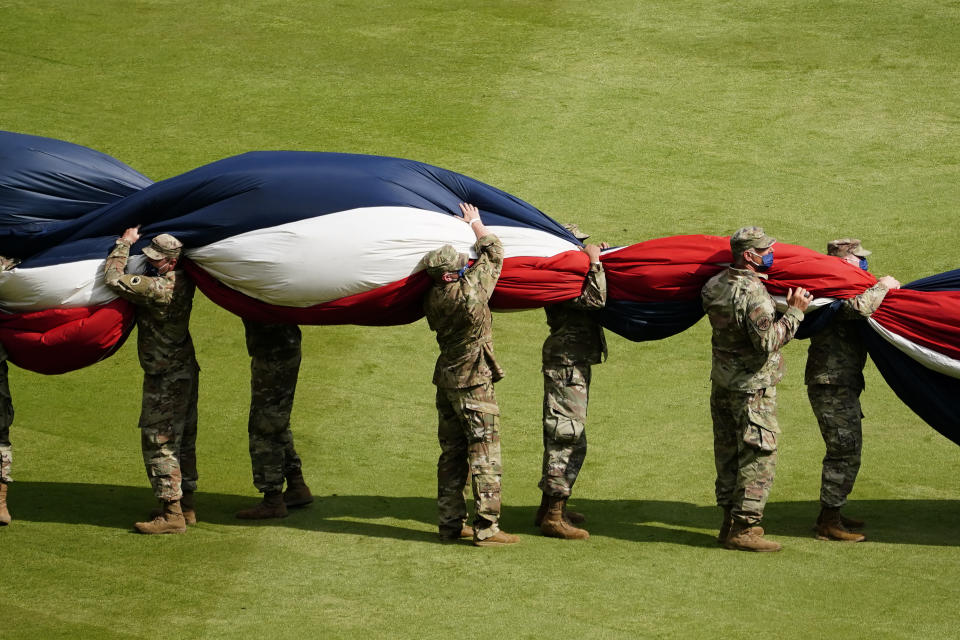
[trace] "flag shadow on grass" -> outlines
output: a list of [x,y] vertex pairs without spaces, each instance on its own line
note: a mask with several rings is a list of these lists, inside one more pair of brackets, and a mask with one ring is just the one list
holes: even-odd
[[[235,512],[256,503],[258,496],[199,492],[196,498],[200,523],[236,526],[277,526],[334,533],[436,543],[436,501],[431,497],[352,495],[317,496],[313,504],[301,509],[291,509],[289,518],[247,522],[235,519]],[[133,521],[143,519],[156,502],[147,487],[74,483],[17,482],[10,485],[10,509],[15,521],[79,524],[132,530]],[[586,514],[591,535],[640,542],[665,543],[705,547],[714,545],[720,518],[719,508],[685,502],[637,499],[611,500],[573,499],[569,507]],[[940,546],[960,546],[960,500],[856,500],[844,510],[869,522],[866,531],[870,542]],[[769,502],[763,525],[772,536],[812,537],[811,528],[820,507],[817,501]],[[502,525],[507,532],[523,535],[540,535],[532,523],[537,505],[504,505]]]

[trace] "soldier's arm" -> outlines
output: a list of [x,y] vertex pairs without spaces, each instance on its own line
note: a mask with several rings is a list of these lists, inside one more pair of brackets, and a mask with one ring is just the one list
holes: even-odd
[[496,235],[488,233],[477,240],[474,247],[479,257],[466,272],[464,278],[467,284],[475,288],[483,301],[488,301],[491,297],[502,269],[504,254],[502,244]]
[[0,273],[11,270],[18,264],[19,264],[20,260],[16,258],[9,258],[5,256],[0,256]]
[[119,285],[119,280],[124,274],[129,256],[130,244],[121,239],[118,239],[114,248],[108,256],[105,263],[104,276],[106,286],[119,295],[123,291]]
[[844,300],[841,309],[841,314],[844,319],[853,320],[861,319],[869,317],[881,304],[890,289],[887,283],[881,280],[858,296]]
[[605,274],[602,264],[599,260],[601,246],[593,245],[587,245],[585,252],[589,255],[591,263],[590,268],[585,279],[581,295],[572,301],[576,306],[586,309],[599,309],[605,306],[607,291]]
[[166,305],[171,302],[176,281],[168,276],[149,276],[134,274],[125,274],[118,279],[117,290],[118,295],[136,304],[145,305]]
[[792,339],[795,334],[804,315],[802,311],[791,305],[780,319],[775,319],[775,308],[772,300],[768,295],[758,299],[748,306],[747,311],[745,325],[751,343],[758,352],[769,354],[776,352]]

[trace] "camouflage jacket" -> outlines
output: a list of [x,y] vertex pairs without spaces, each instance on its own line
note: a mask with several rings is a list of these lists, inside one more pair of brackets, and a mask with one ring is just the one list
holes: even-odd
[[869,317],[881,304],[889,289],[885,285],[878,283],[860,295],[843,301],[835,317],[819,332],[810,338],[805,375],[805,384],[821,384],[849,386],[861,391],[864,387],[864,378],[862,373],[866,360],[867,352],[855,321]]
[[712,327],[712,364],[711,379],[719,386],[730,390],[749,391],[776,386],[785,371],[780,350],[794,335],[804,314],[796,308],[790,308],[777,320],[774,302],[762,283],[763,274],[730,267],[710,279],[701,291],[701,301]]
[[600,363],[607,355],[607,348],[603,329],[591,316],[589,311],[603,308],[606,302],[607,291],[605,274],[601,264],[592,264],[586,277],[582,293],[578,298],[558,304],[547,306],[545,310],[550,333],[543,345],[542,352],[543,367],[583,364],[590,365]]
[[106,260],[105,269],[105,284],[119,296],[135,304],[138,329],[138,353],[141,366],[146,374],[156,374],[187,373],[197,368],[193,343],[189,331],[189,323],[195,289],[194,282],[181,271],[173,271],[161,276],[125,274],[130,248],[126,243],[118,242]]
[[495,358],[492,340],[492,319],[488,304],[501,271],[503,260],[503,249],[500,240],[494,234],[488,234],[476,241],[475,248],[478,258],[462,277],[451,283],[434,283],[424,299],[424,310],[429,326],[435,332],[440,351],[435,368],[433,383],[442,388],[465,388],[491,381],[495,382],[503,378],[503,372]]

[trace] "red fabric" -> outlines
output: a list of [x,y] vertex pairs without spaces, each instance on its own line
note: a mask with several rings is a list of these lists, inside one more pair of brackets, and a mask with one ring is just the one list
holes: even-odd
[[[687,235],[655,239],[628,246],[603,256],[602,260],[607,275],[608,295],[612,299],[640,302],[659,302],[673,299],[690,300],[698,299],[701,289],[708,279],[726,267],[732,260],[728,237],[700,235]],[[877,281],[870,274],[838,258],[822,254],[801,246],[778,243],[774,246],[774,264],[768,272],[767,288],[774,294],[786,295],[788,288],[802,286],[818,297],[846,298],[859,294]]]
[[874,320],[889,330],[925,347],[956,359],[960,359],[960,291],[919,291],[901,289],[889,292],[880,308],[871,316]]
[[0,339],[11,362],[22,368],[44,374],[58,374],[86,367],[108,356],[121,346],[132,328],[135,319],[133,306],[120,298],[104,305],[65,309],[61,308],[18,314],[0,315]]
[[[42,373],[61,373],[93,364],[119,348],[134,322],[133,306],[119,299],[108,304],[89,308],[53,309],[37,312],[0,316],[0,337],[14,365]],[[690,235],[653,239],[603,255],[610,299],[643,302],[698,299],[703,284],[732,260],[727,236]],[[269,305],[229,288],[186,259],[182,263],[207,297],[232,312],[257,321],[319,324],[397,325],[412,322],[422,317],[422,299],[431,282],[424,272],[373,290],[305,308]],[[520,257],[507,259],[491,303],[497,309],[527,309],[560,302],[579,296],[588,265],[587,255],[579,251],[568,251],[546,258]],[[891,292],[873,317],[886,328],[930,349],[960,359],[960,305],[960,292],[924,292],[901,290]],[[839,259],[794,245],[776,244],[774,265],[768,272],[767,288],[774,294],[785,294],[790,287],[803,286],[819,297],[845,298],[858,294],[876,282],[875,277]]]
[[240,316],[254,321],[272,323],[289,323],[313,325],[332,324],[351,324],[377,326],[399,325],[412,322],[423,316],[422,299],[430,283],[429,276],[424,272],[419,272],[400,281],[369,291],[308,307],[292,307],[269,304],[255,299],[224,285],[190,260],[183,260],[181,263],[203,293],[215,303]]

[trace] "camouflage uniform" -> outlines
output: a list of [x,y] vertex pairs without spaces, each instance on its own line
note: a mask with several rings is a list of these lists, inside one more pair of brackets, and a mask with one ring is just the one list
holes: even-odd
[[301,472],[301,461],[294,448],[290,422],[301,359],[301,331],[297,325],[257,323],[244,319],[247,349],[251,359],[251,402],[248,425],[249,444],[254,486],[262,493],[282,491],[285,478]]
[[777,459],[777,436],[780,431],[777,423],[775,386],[783,376],[784,368],[780,350],[794,335],[803,316],[802,312],[791,306],[780,319],[775,319],[776,312],[773,300],[762,283],[763,274],[731,267],[709,279],[701,292],[702,304],[712,326],[711,414],[713,419],[715,460],[717,470],[716,497],[719,506],[730,511],[735,521],[751,526],[759,523],[774,478]]
[[458,536],[467,515],[463,493],[469,463],[475,507],[474,531],[477,540],[484,540],[499,532],[501,468],[499,429],[499,414],[493,384],[502,378],[503,373],[494,356],[491,327],[492,319],[488,304],[502,268],[503,248],[496,235],[488,234],[476,241],[475,248],[478,258],[470,269],[457,281],[450,283],[437,282],[425,296],[424,309],[430,328],[435,331],[440,353],[436,363],[433,381],[437,388],[438,434],[441,451],[438,463],[438,521],[441,536],[451,538]]
[[546,307],[545,311],[550,333],[542,348],[542,369],[544,381],[543,418],[543,437],[544,449],[541,480],[539,486],[544,494],[557,497],[569,497],[586,455],[587,445],[585,430],[591,372],[591,365],[600,363],[606,357],[607,351],[603,330],[590,315],[588,310],[603,308],[606,300],[606,280],[602,265],[591,264],[581,296],[571,301]]
[[125,274],[130,246],[119,240],[105,262],[105,283],[119,296],[135,303],[138,332],[138,355],[144,374],[141,415],[139,423],[143,456],[147,474],[157,498],[166,502],[180,499],[183,491],[196,491],[197,476],[195,448],[197,421],[198,366],[189,329],[189,320],[196,285],[181,271],[171,271],[161,276]]
[[[0,343],[0,483],[12,483],[11,473],[12,459],[12,447],[9,437],[9,430],[14,418],[14,412],[8,379],[8,356],[4,347]],[[0,256],[0,273],[12,269],[20,260]]]
[[863,369],[866,361],[866,348],[859,334],[855,321],[868,317],[879,307],[888,291],[887,285],[878,283],[858,296],[845,300],[830,323],[810,339],[805,376],[808,396],[826,446],[826,454],[823,460],[820,501],[824,507],[837,508],[844,506],[852,489],[860,466],[862,443],[860,394],[864,387]]
[[14,418],[14,411],[8,381],[8,374],[7,353],[1,344],[0,347],[0,483],[12,483],[11,471],[12,459],[12,448],[9,437],[9,430]]

